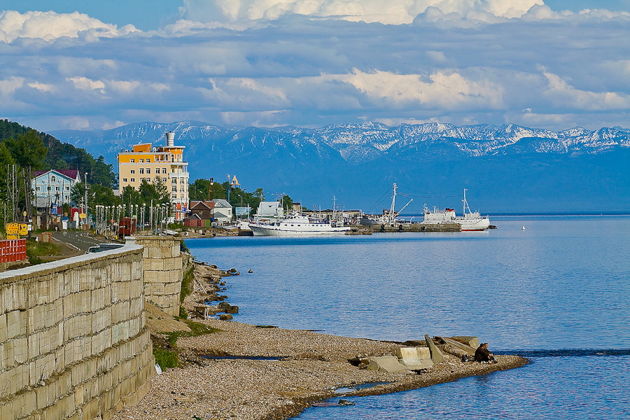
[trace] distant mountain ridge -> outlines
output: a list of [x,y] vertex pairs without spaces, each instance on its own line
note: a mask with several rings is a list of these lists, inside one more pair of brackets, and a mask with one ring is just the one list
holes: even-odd
[[[387,190],[393,181],[400,182],[402,190],[425,197],[428,201],[444,201],[466,186],[478,193],[472,195],[496,211],[630,210],[630,169],[630,129],[618,127],[594,129],[577,128],[557,131],[532,128],[511,124],[497,126],[486,124],[460,126],[444,123],[406,124],[390,126],[377,122],[332,125],[319,128],[281,127],[277,128],[225,127],[193,121],[170,123],[147,122],[130,124],[109,130],[89,131],[55,131],[55,136],[97,154],[103,154],[109,162],[115,162],[117,152],[139,142],[164,143],[164,132],[174,131],[176,143],[186,146],[192,180],[198,177],[223,177],[226,173],[236,174],[251,187],[262,186],[273,193],[286,192],[312,206],[312,199],[325,206],[333,194],[348,197],[348,207],[370,207],[368,198]],[[512,188],[517,186],[524,198],[515,197]],[[575,208],[568,208],[559,199],[568,199]],[[491,191],[503,196],[490,197]],[[545,202],[545,197],[556,202]]]
[[[487,124],[460,126],[444,123],[404,124],[391,126],[376,122],[367,122],[359,124],[338,124],[315,129],[286,127],[278,128],[232,128],[191,121],[182,121],[173,123],[157,123],[153,122],[135,123],[108,130],[94,131],[56,131],[52,133],[83,147],[98,147],[93,140],[105,140],[109,153],[139,141],[161,142],[166,131],[175,131],[177,139],[187,146],[190,141],[204,140],[233,142],[248,139],[252,141],[300,144],[307,143],[314,145],[327,146],[337,151],[344,160],[351,162],[360,162],[377,158],[391,151],[399,151],[421,142],[451,144],[459,151],[468,156],[480,156],[515,153],[600,153],[616,147],[630,147],[630,129],[616,127],[591,130],[579,127],[557,131],[524,127],[514,124],[496,126]],[[524,139],[528,145],[521,144]]]

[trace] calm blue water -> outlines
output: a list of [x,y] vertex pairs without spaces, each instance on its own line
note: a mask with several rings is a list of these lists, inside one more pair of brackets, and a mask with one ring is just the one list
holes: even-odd
[[[356,398],[354,407],[308,409],[300,418],[309,419],[343,418],[352,419],[372,418],[381,419],[451,417],[520,418],[630,418],[630,398],[627,389],[630,373],[630,340],[630,217],[506,217],[493,219],[500,229],[482,233],[432,234],[392,234],[322,238],[218,238],[187,241],[188,246],[197,258],[227,268],[236,267],[244,274],[229,281],[230,302],[241,307],[238,321],[300,329],[319,329],[332,334],[403,341],[420,338],[425,333],[433,335],[477,335],[495,351],[526,351],[533,363],[524,368],[386,396]],[[540,353],[533,350],[588,349],[616,350],[615,355],[563,352]]]

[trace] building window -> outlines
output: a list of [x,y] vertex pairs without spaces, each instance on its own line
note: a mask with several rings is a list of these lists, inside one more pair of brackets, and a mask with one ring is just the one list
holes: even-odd
[[150,163],[151,161],[150,157],[149,159],[148,157],[146,160],[147,163]]
[[126,183],[127,182],[127,178],[123,178],[122,181]]
[[177,179],[176,178],[172,178],[172,180],[171,178],[172,184],[176,184],[177,183]]
[[167,178],[162,178],[162,182],[166,183],[167,182]]
[[69,188],[71,187],[67,186],[64,188],[68,191],[71,189]]
[[131,182],[135,182],[135,178],[131,178]]
[[173,193],[174,192],[177,192],[177,187],[175,184],[172,188]]
[[177,194],[172,194],[172,199],[177,199]]
[[61,189],[58,187],[56,187],[56,191],[59,191]]
[[166,168],[162,168],[162,174],[166,174],[167,173],[167,169]]
[[144,168],[140,168],[139,171],[140,174],[144,174]]
[[180,178],[180,183],[183,184],[185,183],[185,179],[184,178]]
[[144,159],[139,159],[140,164],[141,163],[144,163]]
[[56,181],[56,177],[54,175],[51,177],[51,181],[54,182]]
[[149,174],[151,173],[151,169],[150,168],[146,168],[146,173]]
[[48,185],[47,190],[50,191],[51,189],[50,185],[49,187]]
[[135,174],[135,170],[133,168],[130,172],[131,174]]
[[130,159],[130,163],[135,163],[135,159]]
[[36,190],[39,191],[40,191],[40,187],[36,187]]

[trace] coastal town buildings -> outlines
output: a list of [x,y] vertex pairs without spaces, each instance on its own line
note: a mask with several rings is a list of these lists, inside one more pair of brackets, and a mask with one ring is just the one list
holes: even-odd
[[150,183],[161,183],[165,185],[169,192],[175,220],[182,220],[188,209],[189,197],[188,192],[189,179],[188,164],[184,158],[184,152],[185,146],[176,146],[174,142],[174,133],[168,132],[166,136],[166,145],[153,147],[152,143],[136,144],[131,149],[118,153],[118,166],[119,190],[122,191],[128,185],[138,190],[143,181]]
[[191,201],[190,206],[190,216],[198,220],[214,222],[221,224],[231,223],[233,216],[233,208],[226,199],[214,199],[213,200],[201,201]]
[[78,170],[49,170],[45,171],[36,171],[31,182],[31,186],[33,193],[35,207],[40,209],[58,207],[64,204],[69,204],[71,200],[71,192],[74,185],[81,181],[81,176]]

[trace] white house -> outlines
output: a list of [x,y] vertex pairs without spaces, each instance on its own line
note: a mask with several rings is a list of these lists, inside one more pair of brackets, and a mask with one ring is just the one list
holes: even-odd
[[49,208],[53,205],[60,206],[67,203],[69,204],[72,188],[76,183],[81,182],[79,170],[49,170],[47,171],[36,171],[32,180],[32,187],[34,198],[34,205],[38,208]]
[[233,211],[232,207],[227,200],[221,199],[215,199],[211,201],[215,204],[214,205],[212,211],[214,220],[219,223],[231,223],[233,215]]

